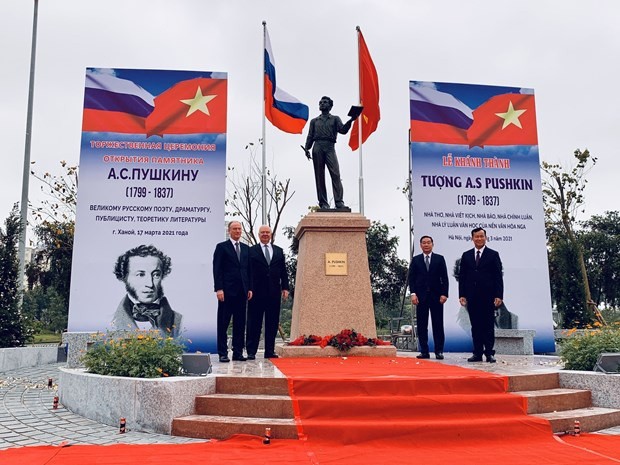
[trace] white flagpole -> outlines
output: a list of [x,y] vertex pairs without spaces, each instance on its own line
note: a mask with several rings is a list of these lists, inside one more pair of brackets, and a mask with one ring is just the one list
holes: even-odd
[[[23,169],[22,192],[20,210],[20,217],[21,229],[19,237],[18,251],[19,263],[18,288],[22,292],[24,288],[25,264],[26,234],[27,230],[28,197],[29,189],[31,144],[32,122],[34,91],[35,65],[36,57],[37,26],[38,14],[38,0],[34,0],[33,21],[29,86],[27,113],[27,121],[25,143],[24,164]],[[21,292],[19,296],[23,296]]]
[[266,142],[265,137],[266,133],[265,96],[266,89],[265,78],[266,60],[265,56],[266,44],[266,21],[262,21],[263,29],[263,67],[262,71],[263,91],[262,102],[263,100],[262,111],[262,169],[261,173],[262,213],[262,224],[267,225],[266,179]]
[[413,256],[413,236],[412,213],[412,171],[411,148],[411,129],[409,129],[408,134],[408,187],[409,187],[407,196],[408,202],[409,229],[409,258],[411,259]]
[[[364,214],[364,188],[362,146],[362,113],[358,117],[358,139],[359,147],[358,145],[359,159],[359,210],[362,215]],[[358,79],[359,101],[360,107],[362,104],[362,75],[360,67],[360,49],[359,42],[360,27],[356,25],[358,52]]]

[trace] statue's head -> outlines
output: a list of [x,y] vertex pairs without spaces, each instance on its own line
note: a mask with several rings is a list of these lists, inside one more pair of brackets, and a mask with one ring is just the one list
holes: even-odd
[[319,102],[319,108],[320,112],[325,110],[330,111],[333,106],[333,101],[330,97],[326,96],[322,96]]

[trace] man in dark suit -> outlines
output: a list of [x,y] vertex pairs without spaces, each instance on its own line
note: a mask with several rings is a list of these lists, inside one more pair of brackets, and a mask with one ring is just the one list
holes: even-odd
[[249,260],[249,246],[240,242],[242,231],[242,224],[236,221],[229,222],[228,230],[230,239],[216,245],[213,258],[213,267],[214,287],[218,301],[217,322],[217,348],[220,362],[229,362],[227,342],[227,331],[232,317],[232,360],[237,361],[245,361],[246,359],[243,355],[246,320],[246,309],[247,303],[252,297],[252,284]]
[[248,306],[247,323],[247,334],[246,343],[248,359],[255,359],[260,339],[263,317],[265,322],[265,358],[277,358],[275,351],[275,340],[279,324],[281,299],[288,299],[289,283],[284,254],[282,248],[271,244],[272,232],[270,226],[264,225],[259,228],[259,237],[260,243],[250,247],[250,262],[253,285],[253,297]]
[[460,264],[459,279],[459,300],[461,305],[466,307],[470,318],[473,343],[473,356],[468,358],[468,362],[480,362],[484,353],[488,363],[495,363],[494,336],[495,309],[502,304],[503,296],[503,286],[502,263],[498,252],[486,247],[486,231],[482,228],[474,228],[471,233],[474,244],[474,248],[463,253]]
[[409,270],[409,286],[411,293],[411,303],[416,306],[417,331],[420,350],[419,359],[430,359],[428,340],[428,329],[429,313],[432,320],[432,326],[435,357],[440,360],[444,358],[443,352],[445,340],[443,321],[443,304],[447,301],[449,285],[446,262],[443,256],[432,252],[434,243],[431,236],[421,236],[420,243],[422,253],[413,257]]

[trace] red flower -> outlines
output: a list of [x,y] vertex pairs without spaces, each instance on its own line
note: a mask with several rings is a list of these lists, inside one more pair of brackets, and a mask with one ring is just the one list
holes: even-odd
[[320,336],[312,335],[306,337],[304,334],[288,344],[294,346],[319,345],[322,349],[328,346],[332,346],[341,351],[348,351],[352,347],[387,345],[391,345],[390,341],[385,341],[374,338],[367,338],[351,329],[343,329],[341,332],[335,335],[328,335],[321,338]]

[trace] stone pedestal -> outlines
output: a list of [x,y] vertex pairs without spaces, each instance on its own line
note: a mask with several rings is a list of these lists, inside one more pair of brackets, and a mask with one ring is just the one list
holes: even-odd
[[291,340],[303,335],[311,335],[324,336],[338,333],[344,329],[352,329],[370,338],[376,338],[376,330],[366,243],[366,232],[371,222],[359,213],[327,213],[315,212],[307,215],[299,223],[295,235],[299,242],[299,248],[291,329]]

